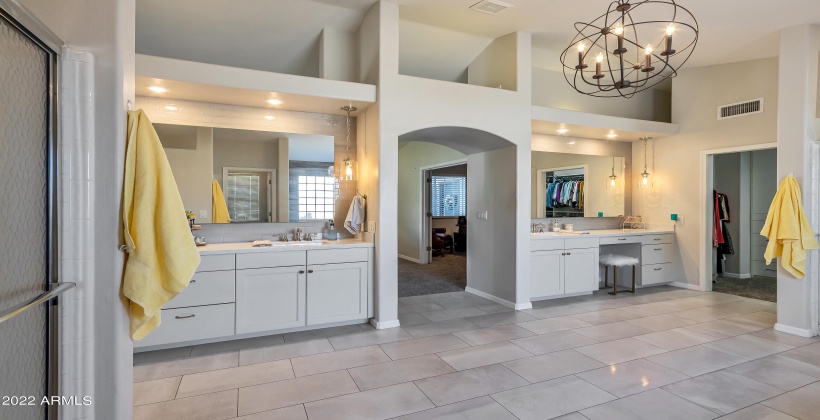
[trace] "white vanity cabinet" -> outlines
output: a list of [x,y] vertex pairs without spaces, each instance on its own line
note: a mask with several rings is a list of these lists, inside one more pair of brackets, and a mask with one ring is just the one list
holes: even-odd
[[586,238],[554,239],[533,241],[531,251],[531,298],[535,300],[569,294],[589,293],[598,289],[598,272],[599,246],[597,238]]
[[641,285],[649,285],[669,282],[674,281],[673,265],[675,248],[674,239],[674,235],[668,234],[660,234],[658,235],[648,235],[644,236],[641,248]]
[[290,267],[265,268],[238,270],[236,286],[237,299],[236,316],[236,333],[241,334],[305,326],[306,274],[304,266]]
[[307,325],[315,325],[361,319],[367,318],[367,293],[368,267],[366,262],[347,263],[316,265],[309,265],[307,272]]

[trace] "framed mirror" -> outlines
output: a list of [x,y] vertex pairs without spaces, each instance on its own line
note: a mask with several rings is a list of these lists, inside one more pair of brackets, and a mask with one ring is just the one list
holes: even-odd
[[616,217],[626,214],[625,200],[629,186],[625,181],[626,159],[623,157],[532,151],[532,218],[599,217]]
[[[197,224],[230,223],[260,223],[322,221],[334,218],[338,186],[333,176],[334,154],[334,136],[189,126],[166,124],[154,124],[167,156],[186,210],[193,213]],[[227,217],[214,216],[215,206],[227,207]]]

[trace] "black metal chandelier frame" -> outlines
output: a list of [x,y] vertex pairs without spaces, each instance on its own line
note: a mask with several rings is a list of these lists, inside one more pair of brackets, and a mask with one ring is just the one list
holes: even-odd
[[[690,11],[672,0],[643,0],[631,5],[628,0],[616,0],[611,3],[605,13],[588,23],[576,22],[575,27],[577,34],[560,56],[565,79],[577,91],[587,95],[599,97],[620,97],[629,98],[666,80],[677,75],[679,70],[689,59],[697,43],[699,31],[697,21]],[[657,43],[648,44],[652,49],[646,49],[643,61],[640,52],[643,48],[638,32],[641,26],[665,24],[676,31],[686,28],[693,32],[693,38],[684,48],[676,51],[672,46],[672,34],[668,33]],[[673,9],[670,20],[662,20],[634,21],[631,14],[640,7],[648,5],[664,5]],[[595,70],[587,70],[586,58],[593,50],[592,46],[597,46],[606,59],[602,60],[598,57]],[[638,52],[637,58],[634,62],[626,58],[629,47],[636,47]],[[572,50],[580,45],[584,48],[578,52],[577,62],[573,61]],[[671,58],[682,57],[677,64],[671,63]],[[607,73],[612,81],[601,82]],[[602,70],[603,61],[606,61],[606,71]],[[653,66],[652,62],[658,63],[659,68]],[[619,65],[613,65],[613,61]]]

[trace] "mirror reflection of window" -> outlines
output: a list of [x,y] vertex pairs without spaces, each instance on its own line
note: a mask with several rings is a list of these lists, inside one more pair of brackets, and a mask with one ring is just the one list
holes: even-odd
[[225,195],[230,216],[232,221],[237,222],[262,222],[260,208],[260,198],[261,178],[259,174],[249,173],[229,173]]
[[443,217],[466,216],[466,177],[440,176],[431,176],[432,192],[432,213],[433,217]]
[[333,219],[334,215],[334,186],[335,180],[333,177],[321,176],[298,176],[298,216],[299,220],[324,220]]

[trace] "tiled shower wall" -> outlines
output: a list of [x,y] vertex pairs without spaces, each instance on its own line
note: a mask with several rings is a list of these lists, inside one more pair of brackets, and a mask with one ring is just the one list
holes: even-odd
[[[291,133],[326,135],[334,136],[335,154],[335,165],[339,168],[347,155],[346,144],[347,129],[346,116],[233,105],[220,104],[174,99],[137,96],[136,107],[144,110],[152,122],[157,123]],[[308,222],[304,223],[261,223],[218,225],[203,225],[203,230],[195,232],[197,236],[204,236],[209,243],[234,242],[271,238],[285,232],[291,233],[298,226],[313,226],[313,231],[320,231],[322,222]],[[341,183],[339,194],[336,204],[334,221],[341,233],[346,234],[342,226],[355,192],[355,183]],[[356,119],[351,117],[351,133],[350,156],[356,161]],[[179,110],[169,111],[165,107],[171,103]],[[274,116],[273,120],[264,119],[265,116]]]

